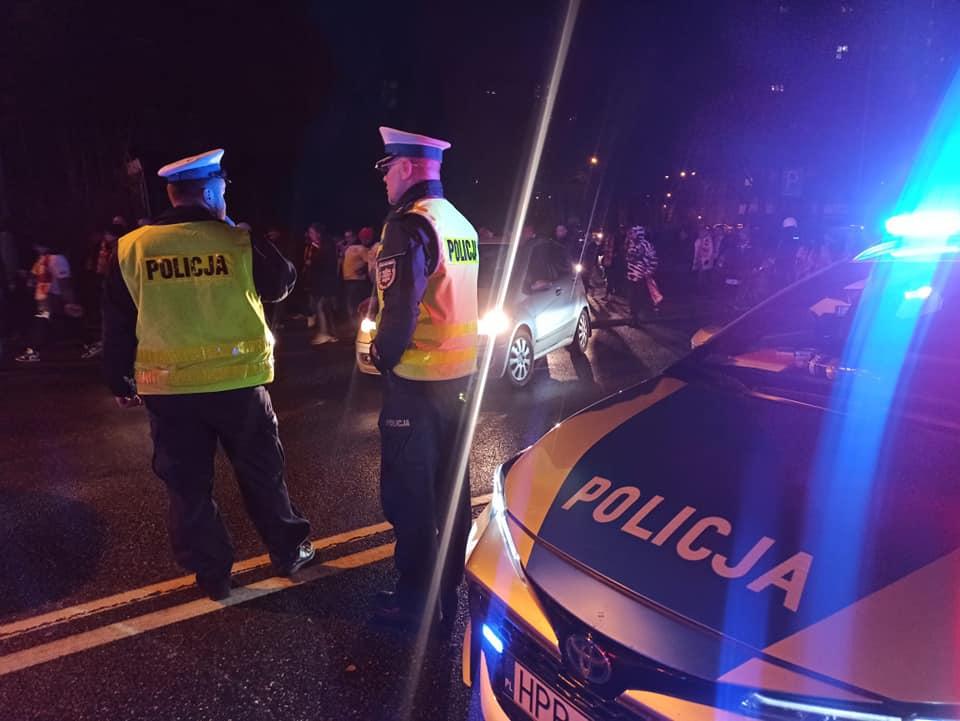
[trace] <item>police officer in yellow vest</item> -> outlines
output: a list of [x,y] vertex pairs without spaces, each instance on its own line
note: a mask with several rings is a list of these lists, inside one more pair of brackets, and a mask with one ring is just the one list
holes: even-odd
[[154,446],[153,469],[167,487],[169,498],[169,529],[177,562],[196,574],[198,585],[216,601],[229,595],[233,548],[212,496],[214,458],[218,441],[233,465],[247,510],[268,550],[279,573],[291,575],[315,557],[309,539],[310,525],[291,503],[284,478],[284,461],[275,414],[265,384],[274,380],[273,337],[265,322],[262,301],[281,301],[291,290],[297,277],[294,268],[269,241],[252,242],[249,232],[233,226],[226,215],[226,178],[220,164],[224,151],[218,149],[169,164],[160,169],[173,207],[154,221],[120,238],[103,294],[103,343],[106,379],[121,408],[146,404]]
[[[375,165],[383,175],[391,209],[385,221],[375,279],[379,303],[376,332],[371,348],[372,360],[384,377],[383,405],[379,421],[381,441],[381,499],[386,517],[394,526],[396,537],[395,564],[399,575],[395,590],[377,595],[379,619],[405,625],[441,618],[449,623],[456,617],[457,589],[462,579],[465,548],[470,524],[469,478],[457,476],[457,462],[469,439],[463,437],[465,401],[477,359],[477,232],[464,216],[443,196],[440,174],[443,151],[451,146],[445,141],[387,128],[380,128],[387,155]],[[430,595],[438,601],[426,614]]]

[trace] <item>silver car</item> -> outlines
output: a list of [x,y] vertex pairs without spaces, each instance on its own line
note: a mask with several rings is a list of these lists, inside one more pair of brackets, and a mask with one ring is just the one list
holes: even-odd
[[[569,346],[572,353],[585,354],[591,333],[591,322],[585,288],[577,266],[569,259],[564,248],[552,241],[535,239],[520,243],[502,311],[491,308],[507,257],[508,244],[500,242],[480,242],[478,283],[480,315],[479,332],[482,344],[494,342],[494,350],[490,373],[493,378],[505,377],[513,386],[523,387],[531,381],[535,361],[552,351]],[[356,355],[359,370],[365,373],[377,374],[370,360],[368,349],[376,327],[373,319],[364,319],[357,338]]]

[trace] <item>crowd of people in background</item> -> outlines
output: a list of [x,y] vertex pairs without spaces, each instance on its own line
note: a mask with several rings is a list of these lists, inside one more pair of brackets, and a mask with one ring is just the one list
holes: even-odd
[[734,312],[745,311],[776,291],[843,258],[849,258],[867,245],[859,226],[842,226],[819,233],[802,233],[797,220],[788,216],[774,229],[763,229],[759,226],[717,224],[686,227],[671,226],[651,228],[636,226],[596,231],[581,242],[584,279],[589,291],[604,299],[621,298],[629,304],[632,319],[636,320],[650,311],[657,315],[664,301],[663,286],[674,300],[720,304]]
[[[574,222],[556,225],[545,233],[531,224],[524,229],[523,241],[548,236],[566,249],[572,263],[579,263],[588,294],[599,302],[621,300],[628,306],[631,322],[658,315],[666,300],[720,302],[736,312],[746,310],[777,290],[858,250],[864,245],[843,228],[819,234],[816,240],[801,232],[797,219],[787,216],[777,228],[764,232],[755,226],[718,224],[695,227],[647,227],[636,225],[585,231]],[[0,327],[0,354],[12,352],[18,363],[38,362],[55,342],[70,342],[75,358],[94,359],[102,352],[99,337],[99,297],[118,238],[150,220],[142,217],[133,226],[119,214],[71,253],[55,237],[34,240],[26,254],[7,227],[0,227]],[[298,266],[299,280],[293,296],[270,310],[270,322],[275,331],[296,320],[312,329],[311,344],[320,345],[354,339],[362,313],[358,309],[372,295],[377,247],[375,229],[370,226],[333,233],[323,223],[313,222],[300,237],[270,226],[264,235]],[[495,234],[481,227],[481,238],[489,241]]]
[[[5,225],[0,231],[0,356],[12,351],[18,363],[37,363],[54,344],[71,345],[70,357],[87,360],[96,358],[103,352],[100,337],[100,296],[119,237],[151,221],[143,217],[132,227],[123,216],[117,215],[103,228],[90,233],[83,243],[71,247],[57,238],[38,238],[24,248]],[[276,330],[293,319],[302,320],[314,330],[311,342],[316,345],[340,341],[339,329],[349,328],[354,333],[359,325],[358,306],[371,295],[376,251],[372,226],[335,234],[320,223],[310,223],[300,240],[277,227],[269,227],[264,234],[298,267],[297,291],[289,300],[270,309],[270,322]]]

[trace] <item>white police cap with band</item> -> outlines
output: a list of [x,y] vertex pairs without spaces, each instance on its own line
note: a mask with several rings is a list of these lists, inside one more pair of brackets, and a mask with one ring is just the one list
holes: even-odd
[[449,142],[423,135],[408,132],[388,127],[380,127],[379,131],[383,140],[385,151],[387,155],[375,164],[378,169],[395,158],[403,157],[418,158],[424,158],[442,161],[443,152],[452,146]]
[[177,182],[189,180],[198,180],[216,177],[226,177],[221,167],[221,161],[224,154],[224,149],[215,149],[167,164],[158,170],[158,176],[163,178],[170,182]]

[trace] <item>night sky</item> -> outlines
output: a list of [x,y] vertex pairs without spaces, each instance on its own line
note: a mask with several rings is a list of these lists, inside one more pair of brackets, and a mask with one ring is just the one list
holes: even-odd
[[[124,209],[130,203],[120,170],[129,157],[142,159],[154,212],[165,206],[162,186],[154,176],[160,164],[220,145],[231,177],[230,212],[234,218],[297,227],[317,219],[336,229],[379,222],[386,209],[381,182],[370,166],[382,153],[376,126],[384,124],[443,137],[454,143],[443,167],[448,194],[478,225],[502,228],[545,89],[565,5],[561,0],[372,2],[204,0],[140,3],[8,0],[9,20],[0,29],[0,146],[8,209],[21,226],[51,226],[43,232],[71,233]],[[545,197],[536,218],[546,225],[583,210],[600,180],[603,201],[662,191],[662,174],[693,166],[733,184],[758,169],[807,165],[820,186],[840,195],[864,194],[865,179],[905,166],[958,60],[955,35],[939,25],[957,17],[957,2],[942,0],[931,17],[927,2],[886,1],[874,3],[832,2],[587,0],[582,7],[538,184]],[[841,66],[832,53],[841,42],[852,47]],[[769,86],[783,82],[787,92],[771,97]],[[586,159],[595,152],[602,162],[590,171]],[[919,33],[916,49],[900,42]]]

